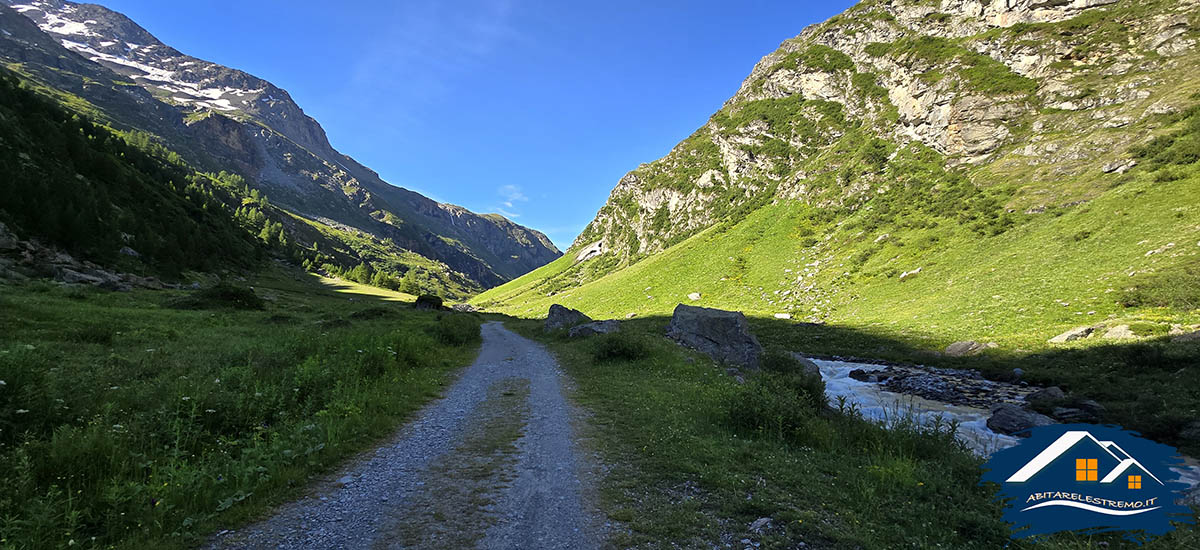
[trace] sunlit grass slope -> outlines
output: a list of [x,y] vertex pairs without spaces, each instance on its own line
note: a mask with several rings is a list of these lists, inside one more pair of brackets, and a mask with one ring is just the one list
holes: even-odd
[[[1142,176],[1107,190],[1088,204],[1027,216],[1015,227],[998,236],[982,236],[948,223],[920,229],[890,227],[868,232],[858,228],[855,215],[825,226],[815,245],[803,237],[812,232],[812,209],[789,200],[763,207],[732,227],[718,226],[643,261],[576,288],[546,291],[547,280],[572,264],[568,256],[512,282],[479,295],[473,302],[494,310],[526,317],[543,316],[551,303],[562,303],[598,318],[621,318],[629,314],[668,314],[678,302],[740,310],[759,317],[788,312],[797,320],[808,319],[842,325],[877,327],[922,338],[934,349],[958,339],[992,340],[1012,346],[1038,345],[1067,328],[1110,320],[1152,323],[1150,330],[1166,332],[1171,324],[1200,323],[1198,312],[1170,308],[1122,306],[1128,288],[1145,283],[1150,274],[1196,264],[1200,258],[1200,178],[1194,176],[1166,183]],[[703,297],[693,303],[687,294],[699,292]]]

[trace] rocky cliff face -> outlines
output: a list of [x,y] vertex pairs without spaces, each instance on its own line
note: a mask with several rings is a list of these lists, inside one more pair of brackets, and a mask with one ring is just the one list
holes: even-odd
[[[186,55],[166,45],[125,16],[101,6],[54,0],[4,0],[0,7],[0,22],[4,22],[4,36],[0,36],[0,52],[10,62],[19,63],[20,71],[51,88],[78,96],[94,105],[106,121],[117,126],[145,131],[160,137],[199,166],[209,169],[235,171],[300,217],[319,223],[329,222],[445,264],[485,287],[495,286],[557,258],[560,254],[544,235],[495,215],[482,216],[457,206],[438,203],[416,193],[385,183],[376,173],[332,148],[321,126],[304,112],[285,91],[253,75]],[[18,21],[17,13],[36,24],[40,32]]]
[[792,198],[820,207],[862,208],[893,183],[882,177],[884,167],[900,158],[932,156],[948,170],[964,174],[983,189],[1006,175],[1020,172],[1029,183],[1007,200],[1009,209],[1037,208],[1086,200],[1095,188],[1054,189],[1054,177],[1121,171],[1132,165],[1123,152],[1153,135],[1156,115],[1177,111],[1191,103],[1184,84],[1200,70],[1196,48],[1200,26],[1200,1],[1175,2],[1114,0],[1018,0],[960,1],[864,0],[841,15],[806,29],[757,63],[738,91],[707,123],[663,158],[637,168],[622,178],[597,216],[570,248],[581,258],[615,254],[614,268],[653,254],[709,226],[738,217],[766,202]]

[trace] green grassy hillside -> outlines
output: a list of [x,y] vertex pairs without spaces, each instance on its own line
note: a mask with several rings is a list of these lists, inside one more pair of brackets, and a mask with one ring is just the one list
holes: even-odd
[[[605,256],[573,265],[571,255],[475,298],[473,304],[521,317],[543,317],[550,304],[561,303],[597,318],[668,316],[678,302],[747,312],[766,345],[820,355],[843,355],[978,368],[1001,378],[1019,366],[1034,383],[1062,385],[1107,405],[1108,419],[1197,452],[1200,443],[1179,438],[1185,426],[1200,415],[1200,398],[1186,388],[1200,387],[1200,345],[1172,341],[1172,334],[1200,329],[1200,108],[1167,119],[1160,137],[1133,152],[1140,166],[1096,189],[1090,201],[1028,214],[1002,208],[1018,185],[997,184],[985,192],[969,186],[955,192],[953,172],[929,171],[938,177],[916,178],[874,198],[870,209],[821,209],[781,197],[736,221],[715,225],[660,253],[596,278],[587,270],[604,265]],[[973,358],[943,358],[935,353],[957,340],[995,342],[999,346]],[[1067,344],[1051,344],[1047,340],[1072,327],[1099,325],[1095,336]],[[1129,325],[1137,340],[1107,340],[1102,333],[1117,325]],[[912,174],[916,168],[895,161],[891,165]]]
[[[699,305],[737,309],[762,316],[787,312],[797,319],[868,326],[887,325],[927,335],[931,348],[964,338],[996,340],[1014,346],[1035,345],[1072,326],[1102,322],[1148,323],[1146,335],[1166,334],[1172,324],[1197,324],[1194,274],[1200,263],[1200,165],[1196,165],[1196,145],[1200,140],[1200,109],[1192,109],[1141,154],[1144,165],[1111,182],[1092,199],[1081,204],[1034,213],[1010,212],[986,194],[969,190],[955,196],[942,181],[916,181],[903,188],[897,186],[875,198],[872,207],[851,211],[814,208],[800,201],[780,198],[736,222],[717,225],[627,268],[587,282],[588,261],[574,266],[568,256],[507,284],[479,295],[472,302],[495,310],[524,316],[541,315],[551,303],[562,303],[599,317],[622,317],[628,314],[667,313],[694,291],[704,294]],[[1004,200],[1007,185],[989,191]],[[903,272],[921,271],[901,279]]]

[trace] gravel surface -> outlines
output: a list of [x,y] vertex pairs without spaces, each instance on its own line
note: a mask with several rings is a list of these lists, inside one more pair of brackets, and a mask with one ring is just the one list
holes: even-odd
[[[418,494],[428,481],[430,463],[454,458],[453,454],[467,427],[464,420],[488,397],[489,387],[510,378],[529,380],[529,418],[523,434],[516,442],[516,457],[504,484],[495,488],[496,499],[489,512],[496,519],[481,538],[481,549],[599,548],[604,530],[598,513],[584,501],[583,470],[570,423],[576,414],[563,395],[563,373],[554,359],[542,346],[509,331],[496,321],[482,326],[483,345],[479,357],[446,392],[446,397],[429,405],[389,443],[350,462],[342,470],[317,483],[309,496],[280,507],[272,517],[249,527],[216,535],[205,547],[215,549],[344,549],[401,548],[404,541],[395,540],[395,522],[407,500]],[[457,518],[443,518],[449,524]]]

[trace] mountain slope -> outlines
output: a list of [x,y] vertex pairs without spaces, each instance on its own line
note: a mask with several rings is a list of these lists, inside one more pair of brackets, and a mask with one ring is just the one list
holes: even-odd
[[[10,67],[54,94],[66,91],[65,101],[115,126],[149,133],[201,168],[236,172],[303,223],[313,223],[345,233],[365,236],[395,259],[414,253],[446,266],[433,271],[457,271],[484,288],[501,283],[556,258],[560,254],[544,235],[494,215],[481,216],[457,206],[438,203],[411,191],[387,184],[374,172],[332,148],[321,126],[304,114],[285,91],[252,75],[185,55],[159,41],[127,17],[100,6],[51,0],[28,2],[5,0],[13,11],[0,7],[5,33],[0,38],[0,51]],[[383,270],[385,262],[343,241],[340,252]],[[43,34],[35,34],[14,18],[16,12],[38,25]]]
[[[52,101],[19,86],[18,80],[0,68],[0,172],[6,174],[0,184],[0,234],[6,234],[9,227],[40,236],[44,243],[106,263],[173,276],[183,270],[209,270],[251,267],[266,256],[250,234],[240,228],[226,205],[243,199],[236,190],[223,187],[218,182],[138,150],[104,128],[71,114]],[[13,276],[7,270],[16,263],[28,264],[42,275],[60,276],[33,260],[38,250],[19,246],[11,239],[1,239],[6,258],[0,256],[0,280]]]
[[[1166,315],[1138,309],[1132,296],[1150,288],[1182,288],[1200,253],[1200,203],[1194,106],[1200,103],[1197,2],[1083,0],[1075,2],[929,2],[868,0],[788,41],[757,64],[739,90],[706,124],[664,157],[628,173],[564,258],[476,298],[474,302],[502,311],[535,316],[557,301],[602,317],[666,312],[692,292],[703,293],[702,304],[825,322],[888,326],[920,334],[932,348],[958,338],[992,338],[1038,344],[1071,324],[1152,320],[1153,332],[1198,322],[1185,291],[1154,303],[1169,307]],[[1159,160],[1148,141],[1177,148],[1168,161]]]

